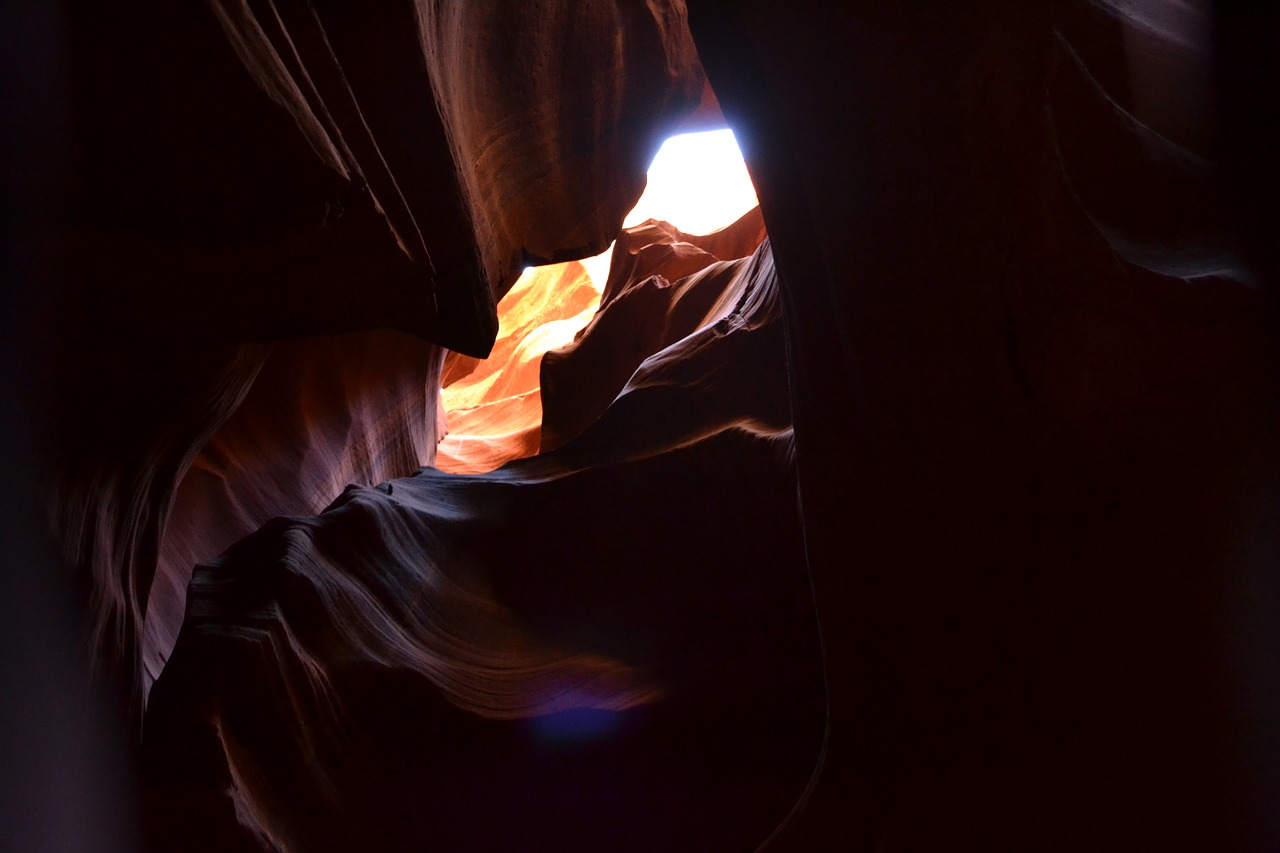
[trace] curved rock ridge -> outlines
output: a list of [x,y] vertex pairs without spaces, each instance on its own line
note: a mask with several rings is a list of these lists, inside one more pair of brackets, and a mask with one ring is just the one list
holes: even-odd
[[656,219],[622,231],[614,247],[609,274],[596,315],[572,343],[543,357],[539,373],[543,397],[542,450],[557,448],[584,429],[603,412],[645,358],[701,328],[715,323],[736,306],[751,278],[735,276],[741,266],[725,262],[752,254],[766,236],[758,207],[734,223],[708,235],[690,235]]
[[700,104],[705,83],[687,27],[683,3],[603,0],[570,4],[554,0],[517,4],[424,0],[358,10],[342,4],[219,0],[209,5],[256,84],[290,114],[316,155],[337,174],[366,188],[403,251],[421,268],[418,288],[431,292],[438,315],[432,338],[456,350],[481,355],[495,331],[494,302],[509,288],[528,259],[557,261],[602,251],[644,187],[644,168],[660,141]]
[[[119,693],[113,697],[136,714],[142,705],[140,639],[163,528],[178,485],[201,445],[240,404],[267,356],[265,346],[250,345],[190,353],[175,352],[158,364],[148,354],[135,362],[152,361],[150,370],[134,372],[128,385],[91,385],[78,400],[58,399],[49,413],[57,424],[44,434],[48,479],[41,484],[49,523],[61,545],[64,564],[74,567],[83,594],[89,662]],[[109,375],[134,359],[118,350],[103,358],[86,351],[67,358],[67,366],[84,376]],[[76,410],[79,405],[100,415],[88,422]],[[63,388],[76,388],[70,380]]]
[[[656,219],[623,230],[611,254],[607,282],[593,282],[580,264],[573,263],[529,270],[498,306],[501,328],[493,355],[483,362],[453,353],[446,361],[442,399],[448,413],[449,432],[437,452],[437,468],[456,473],[484,473],[512,460],[537,454],[542,444],[544,354],[551,350],[550,374],[566,399],[553,400],[553,420],[565,406],[583,406],[583,400],[605,400],[621,391],[627,376],[646,358],[695,329],[716,322],[733,307],[748,279],[734,277],[742,265],[697,277],[693,276],[719,261],[745,257],[756,249],[765,236],[758,208],[723,229],[704,235],[690,235]],[[616,299],[625,279],[636,287],[653,275],[671,276],[677,282],[670,290],[654,289],[649,298]],[[608,292],[608,282],[613,282],[606,319],[597,318],[602,290]],[[603,338],[613,342],[608,353],[594,344]],[[715,305],[707,312],[704,298],[718,293]],[[604,323],[600,331],[590,332],[596,323]],[[561,376],[576,369],[581,375]]]
[[[556,458],[581,460],[577,464],[606,464],[615,460],[642,457],[651,445],[682,448],[729,428],[767,436],[791,427],[790,402],[774,390],[786,386],[786,363],[781,318],[781,301],[776,289],[759,286],[761,281],[777,281],[768,240],[750,257],[715,264],[669,288],[675,299],[695,287],[719,286],[721,293],[699,329],[662,347],[660,337],[652,355],[644,359],[622,385],[610,407],[572,439],[548,454]],[[608,380],[608,374],[600,385],[583,384],[583,396],[595,395]],[[595,333],[603,349],[612,349],[604,340],[606,325]],[[760,352],[772,352],[771,359],[757,357]]]
[[[538,848],[560,837],[607,849],[649,849],[698,837],[711,849],[737,849],[765,838],[802,790],[815,757],[821,728],[821,679],[795,506],[776,279],[767,243],[720,278],[733,303],[714,321],[644,360],[610,410],[574,442],[479,477],[451,475],[431,469],[372,488],[351,487],[319,516],[276,520],[194,571],[178,645],[152,693],[144,740],[153,830],[159,849],[181,849],[204,838],[264,840],[283,850],[337,850],[356,842],[397,850],[447,838],[449,849],[494,850],[519,842]],[[535,810],[569,808],[588,780],[608,816],[575,814],[552,827]],[[716,817],[746,804],[759,810],[733,827]],[[740,741],[752,743],[751,753],[722,764]],[[661,804],[664,822],[649,816]]]
[[1047,102],[1056,154],[1074,195],[1111,246],[1128,262],[1157,273],[1181,277],[1224,276],[1241,280],[1249,277],[1231,216],[1222,169],[1216,161],[1211,87],[1213,55],[1211,12],[1204,4],[1156,1],[1135,3],[1076,0],[1059,6],[1055,32],[1055,62]]
[[689,32],[683,0],[591,0],[587,3],[552,0],[521,4],[417,0],[417,32],[461,179],[479,252],[496,294],[501,295],[527,260],[546,262],[588,257],[605,250],[645,186],[645,172],[661,142],[692,114],[709,111],[704,104],[705,79]]
[[[55,197],[69,210],[32,250],[53,283],[33,334],[48,512],[93,624],[89,643],[100,669],[134,711],[162,654],[141,636],[169,509],[187,466],[249,390],[270,342],[392,328],[473,356],[488,353],[497,328],[493,306],[530,257],[561,260],[602,250],[644,187],[644,169],[660,139],[697,109],[705,86],[679,2],[419,2],[370,5],[284,0],[220,0],[192,5],[133,0],[122,7],[78,3],[66,13],[69,113],[75,135]],[[275,512],[315,511],[333,494],[293,496],[283,480]],[[181,569],[166,563],[166,613],[177,614]],[[386,382],[406,382],[405,364],[385,363]],[[193,534],[204,543],[243,534],[238,522],[219,534]],[[306,473],[306,490],[326,476],[344,476],[344,463],[331,474]],[[190,548],[179,560],[209,556]],[[309,447],[328,426],[302,439]]]
[[157,567],[145,614],[143,639],[144,691],[160,672],[179,631],[192,567],[214,557],[276,516],[315,514],[337,497],[348,483],[373,484],[410,473],[433,460],[437,437],[437,385],[443,352],[439,347],[398,332],[385,331],[281,342],[273,345],[243,402],[206,442],[177,486],[159,549]]

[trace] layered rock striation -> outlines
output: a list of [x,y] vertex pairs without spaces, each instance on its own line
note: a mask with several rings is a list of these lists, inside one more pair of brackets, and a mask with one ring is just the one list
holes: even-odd
[[[1235,3],[1100,0],[789,4],[773,0],[356,3],[222,0],[196,5],[144,1],[65,7],[65,115],[71,141],[40,200],[57,213],[22,231],[21,386],[29,389],[42,504],[83,609],[87,649],[125,716],[155,849],[774,849],[785,850],[1269,849],[1276,846],[1280,646],[1273,620],[1280,448],[1276,429],[1276,198],[1273,19]],[[759,218],[705,238],[652,223],[622,235],[599,313],[577,342],[541,362],[539,430],[524,403],[489,414],[512,425],[470,476],[436,471],[440,377],[481,382],[498,327],[495,307],[525,266],[594,255],[616,236],[663,134],[722,113],[741,143],[760,201]]]
[[[336,495],[309,489],[348,470],[373,481],[411,471],[433,459],[438,353],[401,350],[382,376],[368,372],[366,359],[386,338],[347,342],[339,336],[391,329],[477,357],[489,352],[497,327],[494,306],[529,259],[558,260],[597,253],[607,245],[643,188],[645,166],[664,134],[697,108],[705,86],[679,3],[574,4],[408,3],[369,9],[334,3],[218,2],[180,7],[142,0],[123,9],[83,3],[67,11],[70,115],[76,137],[58,193],[67,212],[33,247],[39,269],[57,288],[39,296],[42,315],[32,335],[46,507],[89,616],[91,653],[137,724],[147,678],[160,659],[143,638],[152,584],[180,483],[207,441],[246,398],[273,342],[309,337],[316,376],[295,362],[296,381],[319,397],[372,406],[397,382],[426,407],[391,428],[366,412],[352,417],[367,433],[342,437],[333,426],[342,414],[303,407],[269,416],[281,424],[260,482],[244,482],[241,535],[281,512],[316,511]],[[235,496],[181,511],[211,525],[208,543],[226,544],[230,531],[220,517]],[[397,465],[367,465],[361,448],[374,444],[416,448],[416,458],[394,451]],[[167,599],[186,568],[165,566]],[[167,625],[181,604],[162,603]],[[300,461],[294,440],[316,451]],[[370,387],[349,387],[353,375]]]
[[[531,844],[634,850],[695,843],[702,849],[739,849],[767,835],[801,794],[816,759],[822,725],[820,661],[796,509],[776,274],[767,242],[747,258],[716,262],[662,290],[670,304],[647,303],[657,317],[676,314],[692,278],[717,292],[699,322],[676,340],[649,339],[643,360],[600,418],[556,449],[479,476],[449,475],[432,468],[370,488],[350,487],[318,516],[275,520],[194,572],[177,647],[150,696],[144,743],[152,841],[164,849],[194,849],[214,839],[226,849],[266,844],[287,850],[416,849],[496,850]],[[655,248],[681,245],[674,230],[650,225],[627,233],[646,235],[653,263],[628,261],[632,288],[668,256]]]

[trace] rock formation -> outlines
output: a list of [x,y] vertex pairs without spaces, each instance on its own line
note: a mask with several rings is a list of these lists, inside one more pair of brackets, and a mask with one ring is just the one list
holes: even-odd
[[[493,306],[529,259],[551,260],[603,250],[643,188],[644,167],[665,133],[696,108],[705,88],[680,5],[530,4],[517,13],[494,4],[406,4],[360,15],[340,4],[222,3],[180,8],[143,1],[127,13],[87,3],[68,11],[79,204],[51,233],[41,261],[63,284],[44,306],[49,318],[35,344],[48,353],[39,384],[60,390],[44,401],[42,439],[50,473],[45,491],[55,531],[91,611],[93,652],[137,717],[143,698],[143,634],[149,593],[176,487],[199,450],[245,397],[272,341],[391,328],[474,356],[488,353],[497,325]],[[387,428],[352,440],[417,448],[419,457],[367,469],[376,478],[407,473],[432,459],[435,419],[419,414],[395,426],[357,415],[352,424]],[[302,495],[287,487],[241,534],[281,512],[318,509],[335,495]],[[318,451],[336,470],[288,473],[315,482],[362,468],[345,443]],[[331,339],[336,347],[316,364],[359,375],[360,363],[338,367],[344,350],[364,359],[369,351]],[[294,422],[278,439],[313,441],[305,410],[280,416]],[[416,378],[432,412],[437,379],[426,370]],[[332,388],[315,393],[358,401],[365,389]],[[433,357],[421,350],[411,357],[423,369]],[[571,69],[544,57],[574,57]]]
[[[21,393],[4,421],[17,569],[5,570],[5,638],[29,703],[5,697],[17,778],[39,792],[3,813],[20,844],[110,845],[95,798],[94,742],[133,772],[144,843],[154,850],[1027,850],[1249,850],[1274,848],[1280,771],[1277,632],[1276,221],[1274,12],[1180,0],[785,4],[775,0],[303,3],[295,0],[67,4],[62,19],[28,14],[31,72],[0,92],[37,145],[4,161],[18,207],[6,218],[4,384]],[[657,221],[618,234],[665,134],[722,120],[736,131],[761,208],[716,235],[688,235]],[[598,312],[576,340],[538,360],[495,311],[525,267],[584,259],[619,238]],[[91,732],[73,720],[80,702],[45,577],[69,578],[82,616],[75,631],[122,733]],[[590,300],[572,265],[522,282],[552,314],[582,315]],[[439,398],[445,383],[472,403],[447,423]],[[31,538],[33,504],[44,510],[52,542]],[[433,468],[440,439],[456,471]]]
[[[350,487],[319,516],[274,520],[194,572],[178,644],[151,694],[143,742],[151,840],[162,849],[193,849],[214,839],[221,850],[266,843],[285,849],[511,849],[533,837],[568,848],[648,850],[696,842],[702,849],[737,849],[769,834],[802,791],[817,755],[822,716],[820,661],[795,504],[777,279],[767,242],[746,259],[720,262],[660,290],[670,303],[647,302],[651,316],[680,315],[680,297],[711,283],[716,307],[677,340],[650,339],[633,374],[606,412],[557,448],[478,478],[444,474],[433,468],[371,488]],[[614,282],[623,266],[645,280],[669,253],[615,254]],[[655,223],[623,234],[677,246],[673,230]],[[746,805],[753,817],[725,826],[724,815]],[[595,814],[575,814],[588,782]]]
[[[1276,645],[1267,616],[1276,546],[1274,303],[1231,271],[1259,265],[1270,249],[1232,256],[1204,193],[1176,199],[1187,219],[1168,208],[1177,186],[1203,186],[1196,158],[1167,156],[1215,132],[1179,135],[1123,98],[1138,69],[1167,80],[1167,65],[1211,54],[1212,25],[1200,3],[833,4],[820,13],[786,13],[777,2],[690,2],[690,23],[705,70],[749,163],[782,278],[804,532],[829,673],[830,727],[816,787],[779,849],[1260,849],[1270,837],[1274,752]],[[1200,19],[1188,34],[1161,24],[1182,14]],[[1224,114],[1219,150],[1231,150],[1231,114]],[[1261,204],[1235,214],[1277,222]],[[1159,93],[1174,102],[1204,89]],[[1149,170],[1129,169],[1141,151]],[[1185,119],[1212,114],[1189,105]]]
[[447,435],[438,446],[435,465],[441,470],[456,473],[481,473],[495,469],[505,462],[537,453],[543,416],[538,369],[544,353],[567,343],[599,307],[600,292],[583,264],[571,261],[527,270],[498,305],[499,330],[492,354],[484,361],[452,352],[447,359],[441,381],[444,387],[442,401],[447,413]]
[[712,234],[699,236],[683,233],[664,222],[651,221],[621,233],[613,249],[612,264],[597,313],[571,344],[547,354],[541,362],[540,381],[544,391],[541,449],[556,449],[600,417],[618,396],[646,357],[691,335],[700,328],[718,323],[742,296],[742,280],[728,259],[748,255],[765,237],[758,207],[731,225]]

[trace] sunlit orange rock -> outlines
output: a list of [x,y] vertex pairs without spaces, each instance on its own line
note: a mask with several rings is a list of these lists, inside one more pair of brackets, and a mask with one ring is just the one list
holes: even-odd
[[599,304],[599,286],[592,282],[585,268],[576,262],[529,269],[498,305],[499,334],[489,359],[481,361],[455,353],[446,358],[442,402],[446,412],[446,432],[437,451],[436,466],[445,472],[476,473],[494,469],[504,462],[538,452],[542,415],[538,372],[543,353],[564,344],[587,323]]
[[[151,695],[144,752],[152,841],[165,849],[187,849],[209,837],[265,840],[290,850],[413,849],[436,843],[451,849],[496,850],[541,843],[549,833],[574,849],[672,849],[697,838],[699,850],[747,847],[777,824],[803,789],[820,746],[822,712],[817,641],[798,534],[777,274],[767,242],[747,257],[707,268],[726,305],[641,362],[604,416],[564,446],[483,475],[457,476],[430,469],[371,488],[351,487],[318,516],[275,520],[194,571],[181,636]],[[726,822],[721,815],[744,808],[750,813]],[[548,813],[567,818],[548,830]]]
[[[1277,56],[1267,4],[1094,0],[797,4],[771,0],[357,3],[223,0],[200,4],[126,1],[23,6],[23,45],[5,63],[45,63],[0,85],[6,113],[5,208],[5,351],[0,392],[20,388],[0,424],[15,440],[5,521],[21,535],[32,502],[48,511],[57,566],[34,534],[5,552],[5,668],[4,771],[21,799],[0,803],[6,840],[27,849],[88,849],[113,837],[80,823],[106,792],[142,785],[148,847],[157,850],[873,850],[1264,850],[1276,847],[1280,644],[1275,627],[1280,438],[1277,424]],[[317,512],[343,478],[378,478],[432,456],[441,346],[483,357],[499,328],[494,306],[526,265],[585,257],[613,240],[659,138],[689,117],[719,112],[734,129],[749,163],[770,237],[753,251],[719,250],[651,224],[618,257],[593,328],[542,368],[543,435],[515,385],[468,428],[519,437],[475,466],[542,449],[484,474],[421,473],[351,488]],[[76,697],[67,648],[87,650],[127,725],[113,786],[89,783]],[[85,625],[45,648],[62,576],[71,577]],[[144,660],[157,679],[143,720]],[[11,146],[9,131],[36,123],[43,129]],[[475,368],[456,358],[449,382]]]
[[[529,270],[499,305],[500,332],[492,355],[485,362],[455,354],[446,359],[442,400],[447,413],[448,433],[438,449],[436,467],[456,473],[480,473],[564,442],[563,407],[575,407],[576,431],[598,415],[644,358],[701,326],[714,322],[733,307],[734,291],[725,289],[725,270],[696,277],[692,275],[720,261],[743,257],[754,251],[765,235],[758,208],[722,229],[707,235],[691,235],[656,220],[622,230],[613,251],[607,282],[592,282],[583,267],[575,262]],[[549,439],[544,436],[543,383],[555,388]],[[670,292],[662,292],[668,277],[679,280]]]

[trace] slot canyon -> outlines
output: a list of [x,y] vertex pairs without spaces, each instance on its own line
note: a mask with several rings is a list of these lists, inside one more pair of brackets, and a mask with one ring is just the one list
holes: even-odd
[[[1277,429],[1276,288],[1280,281],[1280,10],[1208,0],[862,0],[790,4],[772,0],[207,0],[197,3],[15,0],[4,8],[3,451],[5,455],[1,847],[18,851],[1235,851],[1280,849],[1280,433]],[[680,134],[733,131],[757,198],[711,229],[638,209],[656,153]]]

